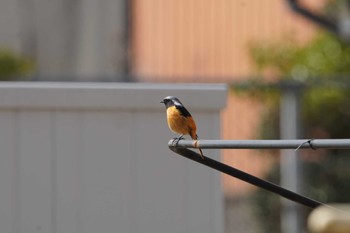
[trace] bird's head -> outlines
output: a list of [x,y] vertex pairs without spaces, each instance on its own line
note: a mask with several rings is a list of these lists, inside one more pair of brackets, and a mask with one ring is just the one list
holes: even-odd
[[164,98],[160,103],[163,103],[167,108],[173,106],[182,106],[182,104],[179,100],[179,99],[173,96],[168,96]]

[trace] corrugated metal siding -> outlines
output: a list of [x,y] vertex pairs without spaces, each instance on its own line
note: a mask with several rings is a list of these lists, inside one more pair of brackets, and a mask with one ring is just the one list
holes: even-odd
[[153,0],[133,0],[133,41],[132,45],[133,51],[133,72],[143,80],[149,81],[180,80],[184,81],[189,79],[201,81],[215,81],[204,79],[210,77],[216,80],[227,80],[227,76],[237,78],[251,74],[251,66],[247,52],[248,43],[254,40],[274,40],[293,33],[297,39],[304,40],[310,37],[313,32],[313,26],[296,16],[288,9],[284,1],[276,0],[263,1],[257,0],[244,1],[220,0],[175,0],[171,1]]

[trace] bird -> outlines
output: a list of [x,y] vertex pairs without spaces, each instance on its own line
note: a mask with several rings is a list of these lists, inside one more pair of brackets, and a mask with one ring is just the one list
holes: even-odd
[[[188,135],[194,140],[198,140],[197,129],[196,124],[192,116],[188,110],[184,106],[177,97],[171,96],[167,96],[159,103],[163,103],[166,107],[167,121],[169,129],[176,134],[180,134],[179,138],[177,138],[177,143],[182,139],[184,135]],[[201,149],[198,147],[200,154],[201,158],[204,159],[204,157]]]

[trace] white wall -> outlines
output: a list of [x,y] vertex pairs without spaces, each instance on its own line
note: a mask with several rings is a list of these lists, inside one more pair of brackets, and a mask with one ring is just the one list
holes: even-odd
[[[220,186],[220,175],[215,171],[175,154],[168,149],[167,143],[174,135],[167,129],[164,106],[158,102],[166,95],[177,95],[193,114],[198,124],[198,133],[201,138],[218,139],[220,134],[220,111],[226,104],[226,87],[222,85],[161,84],[63,83],[0,83],[0,231],[8,233],[30,233],[34,232],[55,233],[101,233],[110,232],[133,233],[200,233],[223,232],[222,197]],[[206,150],[205,154],[218,159],[218,151]]]

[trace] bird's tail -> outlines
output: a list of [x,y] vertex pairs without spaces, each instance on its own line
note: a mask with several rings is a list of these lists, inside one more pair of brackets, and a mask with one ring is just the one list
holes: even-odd
[[[199,148],[198,148],[201,158],[204,159],[204,156],[202,150]],[[197,134],[196,133],[195,137],[193,137],[191,136],[193,140],[198,140],[199,139]],[[197,144],[196,142],[195,146]]]

